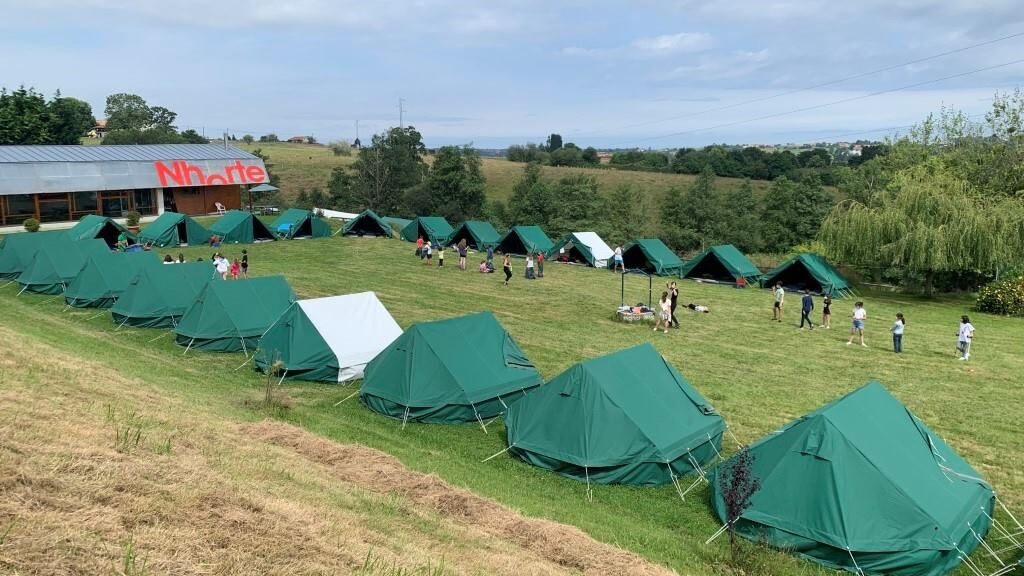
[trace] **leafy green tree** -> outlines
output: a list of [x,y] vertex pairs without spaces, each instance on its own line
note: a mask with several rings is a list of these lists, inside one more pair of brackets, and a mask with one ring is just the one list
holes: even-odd
[[556,210],[555,198],[552,190],[542,179],[541,166],[535,162],[526,165],[522,176],[513,187],[513,191],[506,208],[506,222],[508,226],[534,224],[546,229]]
[[774,181],[767,194],[762,219],[762,233],[767,251],[785,252],[795,245],[807,242],[816,237],[822,221],[832,208],[835,201],[831,193],[824,189],[818,180],[812,177],[797,183],[782,177]]
[[278,136],[274,132],[269,134],[265,135],[259,137],[259,142],[271,143],[275,143],[280,141]]
[[175,144],[186,143],[185,137],[172,130],[153,128],[148,130],[124,129],[109,131],[100,144],[105,145],[138,145],[161,144]]
[[107,117],[107,127],[110,132],[118,130],[136,130],[141,131],[150,128],[153,124],[153,113],[143,97],[134,94],[116,93],[108,96],[106,100],[105,113]]
[[695,237],[694,231],[690,228],[691,220],[685,209],[684,201],[685,193],[677,187],[672,187],[665,191],[660,201],[659,206],[661,229],[659,237],[678,252],[694,245]]
[[181,139],[186,143],[197,144],[204,144],[209,143],[209,140],[198,133],[193,129],[189,129],[182,132],[180,134]]
[[672,235],[673,248],[682,251],[701,249],[715,242],[715,235],[723,216],[720,207],[720,202],[715,191],[715,174],[708,164],[688,190],[677,198],[673,195],[670,203],[668,196],[663,204],[662,217],[675,229]]
[[158,106],[150,107],[150,117],[149,128],[171,131],[176,131],[175,121],[177,117],[176,113],[164,107]]
[[720,242],[733,244],[743,252],[750,253],[757,252],[762,249],[763,243],[761,232],[761,212],[750,179],[745,179],[740,185],[732,188],[721,196],[721,202],[720,211],[723,217],[718,220],[715,235]]
[[583,151],[573,143],[569,143],[564,146],[551,152],[549,158],[549,164],[553,166],[580,166],[584,164],[583,157]]
[[483,213],[486,183],[482,172],[480,156],[472,147],[445,146],[438,149],[435,155],[424,186],[411,189],[417,198],[426,196],[427,200],[415,202],[418,214],[429,213],[443,216],[453,221],[461,221],[480,217]]
[[600,158],[597,151],[594,147],[588,147],[583,150],[582,155],[581,155],[583,163],[590,165],[596,165],[600,164]]
[[584,174],[572,174],[560,178],[553,188],[554,210],[547,222],[547,231],[555,235],[561,235],[568,232],[594,230],[598,223],[603,205],[596,180],[593,176]]
[[525,145],[513,145],[508,148],[506,152],[506,157],[509,161],[526,163],[535,162],[543,164],[548,163],[548,153],[544,151],[541,147],[533,143],[529,143]]
[[[429,170],[423,159],[426,152],[421,135],[413,126],[402,128],[392,128],[387,132],[374,135],[370,146],[362,147],[352,167],[351,177],[345,178],[336,171],[332,176],[330,194],[349,203],[347,209],[369,208],[384,214],[401,214],[413,216],[424,205],[432,205],[432,200],[422,205],[419,197],[430,192],[425,189],[418,188]],[[408,202],[413,202],[415,207],[404,206]]]
[[242,137],[242,141],[246,144],[252,144],[254,141],[254,137],[250,134],[246,134]]
[[53,144],[63,144],[67,145],[78,144],[83,136],[96,125],[96,120],[88,103],[75,98],[63,97],[59,94],[49,103],[49,109],[51,121],[51,136]]
[[612,245],[623,245],[630,241],[647,236],[653,232],[653,220],[650,213],[648,197],[632,186],[622,185],[613,190],[605,200],[601,212],[599,223],[596,227],[602,237]]
[[53,143],[54,136],[51,131],[53,127],[50,115],[50,111],[44,96],[33,89],[22,86],[17,89],[9,92],[5,89],[0,90],[0,144],[46,144]]
[[561,134],[551,133],[547,139],[545,148],[547,152],[552,152],[559,149],[563,147],[563,140]]

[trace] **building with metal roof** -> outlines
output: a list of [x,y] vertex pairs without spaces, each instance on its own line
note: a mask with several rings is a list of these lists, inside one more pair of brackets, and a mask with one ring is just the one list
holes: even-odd
[[259,157],[233,147],[207,144],[175,144],[171,145],[35,146],[0,146],[0,226],[19,225],[30,217],[45,223],[76,220],[87,214],[120,217],[133,210],[145,216],[156,216],[168,210],[190,215],[200,215],[241,208],[241,192],[245,187],[269,181],[266,167]]

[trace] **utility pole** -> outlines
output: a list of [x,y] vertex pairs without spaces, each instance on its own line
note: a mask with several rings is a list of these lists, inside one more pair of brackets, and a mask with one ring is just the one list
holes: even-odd
[[404,128],[404,115],[405,111],[404,106],[405,98],[399,98],[399,108],[400,128]]

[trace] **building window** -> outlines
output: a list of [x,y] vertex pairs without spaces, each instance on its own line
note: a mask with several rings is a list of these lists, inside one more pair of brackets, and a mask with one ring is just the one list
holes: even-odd
[[130,195],[125,191],[108,191],[99,193],[100,215],[115,218],[125,217],[126,212],[130,210]]
[[58,222],[70,220],[70,194],[40,194],[38,199],[39,203],[40,222]]
[[77,192],[73,193],[73,201],[72,220],[78,220],[83,216],[89,214],[96,214],[98,209],[98,196],[96,191],[91,192]]
[[5,200],[5,208],[4,212],[6,225],[16,225],[21,224],[27,219],[36,217],[35,201],[32,195],[22,194],[24,195],[9,195],[0,197],[0,200]]
[[154,194],[152,190],[148,189],[137,189],[133,191],[134,209],[142,215],[152,215],[156,213],[156,205],[154,199]]

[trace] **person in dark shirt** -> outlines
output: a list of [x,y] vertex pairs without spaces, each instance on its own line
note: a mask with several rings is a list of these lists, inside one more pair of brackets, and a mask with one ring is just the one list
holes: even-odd
[[668,284],[669,293],[671,302],[671,317],[670,322],[672,327],[679,328],[679,323],[676,314],[679,292],[676,282],[673,281]]
[[241,266],[241,274],[243,278],[248,278],[248,274],[249,262],[248,257],[247,250],[243,249],[242,251]]
[[814,302],[813,297],[808,289],[805,289],[801,301],[802,304],[801,313],[800,329],[804,329],[805,320],[811,331],[815,328],[811,320],[810,315],[814,308]]

